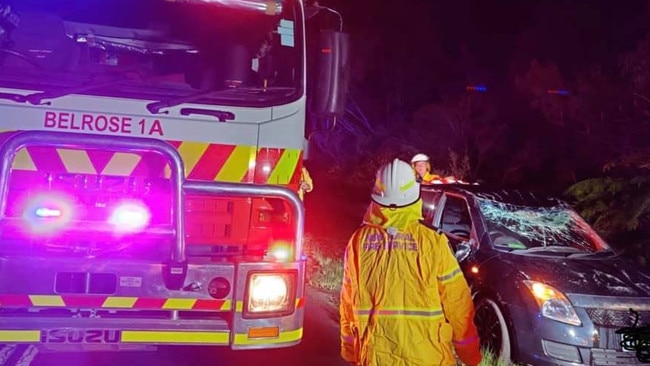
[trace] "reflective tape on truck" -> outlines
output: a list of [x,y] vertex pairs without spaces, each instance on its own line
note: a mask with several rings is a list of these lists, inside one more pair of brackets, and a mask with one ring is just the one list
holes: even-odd
[[[101,308],[147,310],[203,310],[224,311],[231,310],[232,306],[231,300],[176,298],[152,298],[140,297],[106,296],[60,295],[40,295],[18,294],[0,294],[0,307],[6,308],[11,307],[61,307],[84,308]],[[302,297],[295,300],[295,308],[297,309],[305,307],[305,299]],[[236,301],[236,311],[240,312],[243,311],[243,301]]]
[[[297,182],[299,175],[299,163],[302,153],[300,149],[275,148],[219,144],[185,141],[166,141],[177,149],[185,164],[186,176],[189,179],[209,181],[236,182],[284,185]],[[121,176],[156,175],[167,176],[168,169],[162,159],[152,154],[145,158],[139,154],[121,152],[76,150],[50,147],[31,146],[20,150],[16,155],[13,168],[19,170]],[[4,132],[0,142],[7,138],[11,132]]]

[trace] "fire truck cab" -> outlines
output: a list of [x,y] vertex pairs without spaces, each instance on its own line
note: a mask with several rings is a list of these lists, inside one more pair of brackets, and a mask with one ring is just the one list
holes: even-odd
[[342,113],[347,63],[347,36],[338,30],[320,32],[316,70],[307,70],[306,8],[301,0],[100,0],[0,1],[0,343],[30,343],[55,349],[96,347],[123,349],[155,345],[217,345],[240,349],[283,347],[297,344],[302,338],[305,297],[305,258],[302,251],[304,208],[296,193],[304,154],[307,108],[307,76],[314,74],[314,117],[336,117]]

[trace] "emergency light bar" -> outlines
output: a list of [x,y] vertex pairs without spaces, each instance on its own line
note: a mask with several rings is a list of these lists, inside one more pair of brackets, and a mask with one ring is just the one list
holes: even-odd
[[480,93],[487,92],[487,87],[483,85],[475,85],[477,86],[471,85],[473,86],[466,86],[466,90],[469,91],[479,92]]
[[547,89],[547,94],[558,95],[567,96],[570,94],[568,90],[560,89],[549,89],[548,91]]

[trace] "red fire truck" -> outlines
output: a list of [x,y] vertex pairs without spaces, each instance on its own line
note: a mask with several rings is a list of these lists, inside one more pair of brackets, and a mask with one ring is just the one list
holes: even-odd
[[[305,259],[302,250],[304,208],[296,193],[304,154],[307,115],[334,118],[342,113],[347,59],[347,36],[338,29],[321,31],[317,42],[316,70],[307,70],[308,35],[305,17],[327,8],[306,9],[301,0],[69,0],[0,2],[0,343],[35,343],[45,347],[99,347],[116,349],[156,345],[219,345],[239,349],[282,347],[298,344],[303,334]],[[307,75],[314,75],[310,104],[315,107],[307,113]]]

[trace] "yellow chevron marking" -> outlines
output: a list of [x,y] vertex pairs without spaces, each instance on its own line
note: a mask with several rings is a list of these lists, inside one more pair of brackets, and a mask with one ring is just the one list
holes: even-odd
[[67,172],[77,173],[82,174],[97,174],[97,173],[86,151],[82,150],[62,149],[57,149],[57,152],[63,163],[65,167]]
[[27,150],[24,148],[19,150],[14,159],[13,166],[14,169],[21,170],[38,171],[32,159]]
[[133,308],[134,304],[136,303],[137,299],[136,297],[107,297],[102,306],[104,308]]
[[232,304],[231,300],[225,300],[223,304],[221,306],[220,310],[230,310],[232,306]]
[[36,342],[40,341],[40,330],[2,330],[0,333],[0,342]]
[[235,182],[241,182],[248,171],[251,155],[255,155],[255,147],[247,146],[236,146],[231,154],[216,176],[214,180],[218,181]]
[[207,149],[209,145],[208,143],[191,142],[182,142],[178,148],[178,151],[182,158],[184,162],[185,168],[185,176],[187,177],[194,168],[200,159]]
[[282,154],[278,162],[268,178],[268,183],[277,184],[288,184],[292,177],[298,164],[300,154],[300,150],[292,149],[286,149]]
[[196,299],[189,299],[171,298],[166,300],[163,306],[163,309],[192,309],[196,301]]
[[28,295],[31,301],[33,306],[45,306],[64,307],[65,304],[61,296],[51,295]]
[[112,157],[104,168],[101,174],[105,175],[124,176],[128,176],[133,172],[137,165],[142,159],[140,155],[132,153],[126,153],[116,152]]
[[179,343],[202,344],[228,344],[229,342],[230,335],[228,331],[220,332],[201,332],[197,331],[193,332],[189,331],[132,331],[124,330],[121,334],[121,343]]

